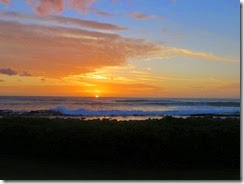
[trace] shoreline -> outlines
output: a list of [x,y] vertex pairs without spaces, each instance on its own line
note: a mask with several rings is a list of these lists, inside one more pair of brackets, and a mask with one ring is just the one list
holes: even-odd
[[211,118],[219,118],[223,119],[228,118],[240,118],[240,113],[226,114],[218,114],[214,113],[212,114],[208,113],[204,114],[200,114],[180,115],[125,115],[117,116],[119,115],[109,116],[105,116],[107,115],[101,116],[94,116],[74,115],[64,114],[60,112],[52,110],[38,110],[22,111],[4,110],[0,110],[0,118],[11,117],[37,118],[47,118],[52,119],[56,118],[67,119],[71,118],[75,119],[86,120],[93,120],[100,119],[98,120],[106,119],[122,121],[127,120],[140,120],[157,119],[157,120],[161,119],[165,117],[181,118],[185,119],[191,117],[199,117],[206,118],[204,117]]

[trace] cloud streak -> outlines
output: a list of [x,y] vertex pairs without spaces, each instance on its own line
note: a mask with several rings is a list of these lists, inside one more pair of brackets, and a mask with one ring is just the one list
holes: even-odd
[[101,11],[95,8],[91,8],[88,10],[96,14],[97,15],[104,17],[111,17],[116,16],[114,14],[107,12]]
[[167,59],[178,56],[191,57],[199,59],[207,60],[211,61],[226,62],[231,62],[235,63],[239,62],[239,60],[234,58],[230,58],[218,56],[208,53],[202,52],[198,52],[187,49],[183,49],[172,47],[160,47],[162,48],[156,51],[152,51],[144,60],[154,60]]
[[133,18],[139,20],[147,20],[154,19],[158,19],[162,18],[162,17],[154,15],[147,15],[143,13],[139,12],[131,12],[133,13],[129,13],[128,15]]
[[188,56],[196,58],[209,60],[214,61],[231,62],[238,62],[238,60],[237,59],[221,57],[220,56],[216,56],[212,54],[201,52],[196,52],[189,50],[185,49],[171,48],[170,51],[171,52],[177,55]]
[[50,25],[55,24],[61,24],[59,25],[66,27],[64,26],[70,25],[74,26],[78,28],[87,28],[99,30],[121,31],[127,30],[129,28],[119,26],[117,25],[106,23],[96,22],[98,21],[87,20],[72,18],[56,16],[42,16],[26,14],[21,13],[9,12],[0,12],[0,19],[8,18],[13,20],[16,21],[24,22],[30,20],[34,21],[34,25],[35,24],[49,23]]

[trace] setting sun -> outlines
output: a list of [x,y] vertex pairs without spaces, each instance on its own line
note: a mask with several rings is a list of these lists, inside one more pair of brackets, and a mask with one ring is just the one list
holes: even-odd
[[99,98],[99,96],[97,95],[94,97]]

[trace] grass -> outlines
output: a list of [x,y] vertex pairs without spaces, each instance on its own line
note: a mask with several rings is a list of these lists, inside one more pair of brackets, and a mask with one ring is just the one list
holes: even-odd
[[159,120],[129,121],[103,120],[92,120],[86,121],[74,119],[21,118],[4,118],[0,119],[0,145],[2,149],[0,151],[0,179],[16,179],[73,179],[77,180],[84,179],[127,179],[131,180],[150,179],[164,180],[191,179],[207,180],[211,179],[220,180],[240,180],[240,119],[226,118],[228,119],[200,118],[194,117],[185,119],[168,117]]

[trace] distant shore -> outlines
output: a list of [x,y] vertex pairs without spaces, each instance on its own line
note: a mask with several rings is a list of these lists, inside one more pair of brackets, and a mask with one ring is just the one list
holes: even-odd
[[116,179],[124,179],[135,180],[146,179],[169,180],[183,179],[206,180],[240,180],[240,118],[224,118],[226,119],[207,117],[198,117],[176,118],[167,116],[161,119],[120,121],[107,119],[83,120],[71,118],[66,119],[62,118],[49,118],[1,117],[0,122],[0,162],[5,167],[0,167],[0,178],[9,180],[14,179],[53,179],[57,180],[62,179],[72,179],[76,180],[87,179],[103,179],[107,180]]

